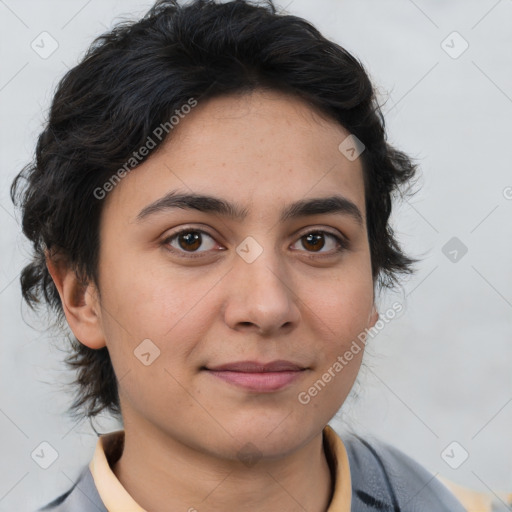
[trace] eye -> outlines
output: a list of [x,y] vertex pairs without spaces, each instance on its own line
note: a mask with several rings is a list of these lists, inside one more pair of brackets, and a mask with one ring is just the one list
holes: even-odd
[[[185,228],[167,238],[162,243],[171,247],[171,251],[185,257],[198,257],[193,253],[203,253],[213,248],[215,244],[213,237],[203,230],[189,228]],[[197,251],[199,247],[204,246],[204,242],[205,238],[212,241],[208,243],[205,251]],[[191,254],[183,256],[183,252]]]
[[[332,233],[322,230],[315,230],[303,234],[296,243],[301,242],[301,244],[308,252],[319,253],[319,254],[329,256],[344,250],[348,247],[346,240]],[[332,250],[322,251],[323,248],[330,245],[325,240],[326,238],[331,240],[330,244]]]
[[[189,258],[200,257],[205,253],[215,248],[216,243],[213,237],[208,233],[203,230],[191,228],[184,228],[163,240],[163,245],[167,246],[170,251],[181,257],[187,257]],[[307,252],[318,253],[320,257],[333,255],[347,249],[348,245],[347,241],[343,238],[327,231],[323,230],[313,230],[303,234],[294,245],[300,242],[302,246]],[[328,251],[321,251],[327,246]],[[295,249],[292,245],[292,250],[296,251],[301,249]],[[204,250],[198,250],[201,246]],[[325,241],[330,239],[330,243]],[[331,245],[331,249],[329,251],[329,245]],[[315,254],[310,255],[315,258]]]

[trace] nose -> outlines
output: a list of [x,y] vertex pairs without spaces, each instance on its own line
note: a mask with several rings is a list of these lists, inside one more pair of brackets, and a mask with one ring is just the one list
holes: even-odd
[[234,262],[234,268],[229,275],[230,283],[227,292],[227,300],[224,312],[226,324],[232,329],[239,331],[243,330],[256,332],[263,336],[273,336],[291,330],[297,326],[300,318],[300,311],[297,303],[298,299],[291,278],[278,254],[270,250],[264,250],[254,261],[250,262],[237,255]]

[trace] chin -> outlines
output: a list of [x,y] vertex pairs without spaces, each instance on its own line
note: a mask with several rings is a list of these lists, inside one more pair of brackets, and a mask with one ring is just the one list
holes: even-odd
[[282,414],[275,420],[270,418],[258,420],[253,419],[249,421],[240,423],[234,427],[227,429],[232,435],[234,441],[237,446],[244,446],[248,449],[251,447],[245,445],[253,445],[269,456],[277,456],[285,454],[304,441],[303,437],[305,438],[309,433],[303,423],[299,424],[290,422],[291,415],[286,418],[286,414]]

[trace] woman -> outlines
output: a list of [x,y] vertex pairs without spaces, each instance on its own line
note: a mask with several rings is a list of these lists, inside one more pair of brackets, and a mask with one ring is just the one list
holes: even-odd
[[172,1],[159,1],[140,22],[121,24],[94,42],[84,59],[64,76],[55,95],[47,124],[38,141],[36,160],[14,181],[12,193],[23,205],[23,231],[34,244],[34,258],[21,275],[24,297],[32,306],[42,297],[68,324],[74,336],[69,364],[77,370],[77,395],[72,409],[88,418],[107,410],[121,419],[124,429],[100,436],[94,456],[72,489],[40,510],[69,511],[103,510],[314,511],[420,510],[453,512],[465,510],[442,484],[411,459],[389,445],[352,436],[341,438],[327,425],[344,402],[358,374],[368,333],[378,323],[375,292],[397,283],[399,274],[411,272],[414,261],[402,252],[388,223],[393,193],[410,183],[416,169],[409,157],[386,143],[384,125],[369,78],[359,62],[301,18],[277,14],[271,3],[261,7],[239,0],[222,4],[198,0],[183,7]]

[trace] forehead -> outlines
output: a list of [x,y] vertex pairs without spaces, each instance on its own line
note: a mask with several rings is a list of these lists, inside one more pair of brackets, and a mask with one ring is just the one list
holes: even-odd
[[280,213],[284,205],[308,197],[327,197],[339,193],[358,206],[364,218],[364,184],[360,159],[350,160],[339,150],[339,146],[350,134],[343,126],[323,116],[303,101],[292,96],[271,91],[258,91],[248,94],[214,98],[197,104],[189,113],[180,117],[167,140],[143,163],[127,174],[108,196],[105,210],[116,215],[122,214],[134,220],[143,208],[172,190],[228,198],[247,209],[246,222],[256,215],[260,218]]

